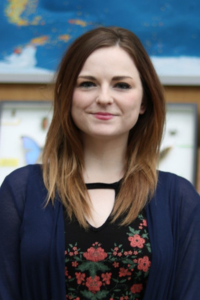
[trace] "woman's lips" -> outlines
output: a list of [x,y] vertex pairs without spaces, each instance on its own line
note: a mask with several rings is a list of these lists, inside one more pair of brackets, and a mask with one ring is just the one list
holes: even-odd
[[112,119],[115,115],[108,113],[98,112],[93,114],[97,119],[102,120],[108,120]]

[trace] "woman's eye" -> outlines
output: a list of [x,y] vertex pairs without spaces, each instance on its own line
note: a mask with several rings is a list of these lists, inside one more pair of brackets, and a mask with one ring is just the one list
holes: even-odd
[[84,81],[86,82],[81,82],[79,85],[79,87],[88,88],[96,86],[95,85],[95,83],[88,81]]
[[127,83],[119,82],[121,83],[116,83],[115,86],[116,88],[123,89],[130,89],[131,86]]

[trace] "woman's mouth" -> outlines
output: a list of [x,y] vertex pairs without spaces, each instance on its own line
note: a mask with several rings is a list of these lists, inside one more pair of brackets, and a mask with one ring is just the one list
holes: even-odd
[[115,115],[108,113],[101,112],[97,112],[97,113],[92,114],[96,117],[94,118],[96,118],[100,120],[108,120],[112,119]]

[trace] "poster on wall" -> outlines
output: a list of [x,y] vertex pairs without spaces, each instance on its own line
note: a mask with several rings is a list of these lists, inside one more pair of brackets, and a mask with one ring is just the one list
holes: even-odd
[[181,3],[173,0],[163,1],[157,0],[153,1],[143,0],[139,1],[127,0],[123,2],[114,0],[104,1],[100,0],[92,1],[75,0],[71,1],[65,0],[0,0],[0,34],[1,38],[0,51],[0,82],[49,82],[53,79],[61,57],[70,44],[79,36],[87,31],[100,26],[118,26],[126,28],[132,31],[139,37],[152,60],[152,61],[163,84],[200,84],[200,24],[199,19],[200,1],[196,0],[192,1],[185,1]]
[[45,142],[46,136],[52,117],[52,105],[50,101],[20,101],[22,102],[14,101],[2,101],[0,104],[0,185],[5,177],[14,170],[29,164],[41,163],[42,152]]
[[196,183],[197,159],[197,129],[198,121],[197,108],[197,104],[193,103],[168,103],[167,106],[166,117],[166,121],[164,133],[160,151],[160,156],[158,168],[160,170],[169,172],[174,173],[189,180],[195,187]]

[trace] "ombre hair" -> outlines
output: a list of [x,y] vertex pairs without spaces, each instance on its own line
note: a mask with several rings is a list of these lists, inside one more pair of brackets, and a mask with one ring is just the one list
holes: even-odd
[[130,31],[119,27],[100,27],[84,34],[74,41],[65,54],[60,64],[55,85],[53,118],[48,132],[46,142],[43,153],[43,179],[48,192],[47,205],[51,200],[53,204],[57,193],[60,199],[65,207],[70,218],[76,217],[78,221],[83,227],[87,227],[86,217],[91,216],[90,203],[89,196],[83,178],[82,172],[84,167],[83,150],[79,129],[74,124],[71,114],[72,99],[74,90],[78,76],[87,58],[96,50],[101,48],[117,46],[127,52],[132,59],[139,73],[143,89],[143,105],[145,105],[145,113],[140,116],[135,126],[130,130],[127,148],[126,157],[125,173],[121,185],[112,213],[112,221],[116,221],[119,217],[123,217],[120,225],[128,225],[136,218],[138,214],[151,199],[157,186],[157,172],[156,168],[158,160],[160,146],[165,118],[165,104],[162,87],[149,57],[137,36]]

